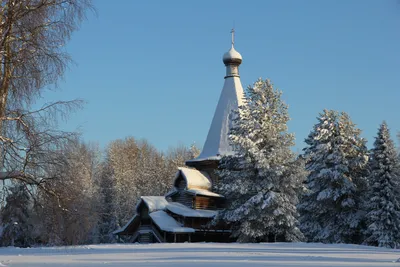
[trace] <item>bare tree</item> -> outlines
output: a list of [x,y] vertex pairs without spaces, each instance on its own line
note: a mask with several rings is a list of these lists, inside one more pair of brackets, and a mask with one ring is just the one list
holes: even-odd
[[35,99],[49,86],[57,86],[57,81],[62,77],[70,61],[70,57],[65,50],[65,44],[70,38],[73,31],[77,30],[88,9],[92,9],[91,0],[2,0],[0,6],[0,152],[0,180],[12,179],[21,181],[28,185],[38,186],[46,190],[45,181],[49,178],[45,169],[49,169],[49,165],[57,164],[57,153],[61,153],[61,147],[76,134],[57,130],[57,120],[65,118],[69,112],[78,108],[82,105],[82,101],[57,102],[48,104],[37,110],[32,110],[31,106]]
[[41,92],[45,86],[55,84],[64,73],[70,59],[64,48],[65,44],[69,39],[73,31],[77,29],[80,23],[85,17],[85,11],[92,6],[90,0],[2,0],[0,7],[0,58],[1,62],[0,73],[0,118],[5,119],[7,105],[12,109],[20,109],[30,104]]
[[[165,156],[146,140],[137,140],[131,136],[122,140],[116,140],[110,143],[107,149],[106,160],[103,165],[103,176],[99,178],[100,192],[104,204],[102,204],[103,210],[100,212],[105,216],[100,223],[102,235],[106,236],[118,226],[122,226],[130,219],[139,198],[144,195],[151,195],[158,196],[163,195],[169,191],[172,187],[172,182],[179,167],[184,166],[185,161],[192,158],[192,152],[197,150],[180,145],[174,148],[170,148]],[[108,230],[107,227],[113,227]]]
[[49,170],[56,179],[49,180],[46,185],[55,193],[55,197],[42,191],[37,192],[39,196],[37,201],[36,209],[39,219],[35,224],[37,232],[35,234],[40,237],[41,241],[48,244],[63,245],[73,245],[93,242],[93,232],[96,226],[98,219],[98,197],[95,179],[100,163],[100,154],[99,149],[82,143],[76,139],[67,144],[62,155],[59,155],[59,161],[63,163]]

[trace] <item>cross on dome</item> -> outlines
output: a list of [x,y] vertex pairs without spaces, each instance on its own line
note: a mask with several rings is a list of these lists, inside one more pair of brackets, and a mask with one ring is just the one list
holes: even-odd
[[235,32],[234,28],[232,28],[231,32],[232,38],[231,36],[232,40],[231,42],[232,44],[232,49],[234,46],[234,36]]
[[242,57],[239,52],[236,51],[234,47],[234,42],[235,32],[234,27],[231,31],[231,49],[223,55],[223,61],[226,66],[233,65],[240,65],[242,62]]

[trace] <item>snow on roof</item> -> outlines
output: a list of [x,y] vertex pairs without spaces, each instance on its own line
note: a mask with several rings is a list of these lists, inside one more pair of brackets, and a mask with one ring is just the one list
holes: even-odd
[[228,52],[226,52],[223,56],[223,61],[224,63],[228,63],[233,60],[240,60],[241,63],[242,58],[241,54],[235,50],[233,46],[232,47]]
[[192,233],[196,231],[193,228],[183,227],[176,221],[165,212],[160,210],[152,213],[150,213],[150,216],[154,222],[161,230],[169,232],[182,233]]
[[187,189],[197,188],[201,189],[205,189],[207,190],[211,189],[211,180],[208,175],[207,173],[196,170],[183,167],[180,167],[179,170],[176,175],[175,182],[181,174],[182,175],[186,181],[187,185]]
[[139,219],[139,216],[135,214],[124,226],[119,229],[116,230],[111,233],[114,234],[118,234],[125,231],[130,224],[136,220]]
[[169,192],[165,194],[165,197],[169,197],[173,195],[179,191],[174,187],[169,191]]
[[156,210],[161,210],[165,209],[165,208],[168,203],[164,196],[141,196],[141,200],[138,204],[136,208],[136,210],[142,201],[148,206],[149,210],[149,212],[158,211]]
[[196,195],[200,195],[214,197],[224,197],[224,196],[210,191],[208,190],[194,188],[192,189],[187,190],[187,191]]
[[200,155],[195,159],[187,161],[192,162],[208,160],[218,160],[221,155],[231,155],[234,153],[233,148],[229,145],[228,135],[231,124],[230,115],[233,110],[238,110],[238,107],[244,103],[244,91],[239,77],[226,77],[224,84],[214,116],[202,151]]
[[172,202],[168,204],[166,208],[170,211],[178,215],[180,215],[186,217],[193,217],[210,218],[214,217],[218,212],[219,211],[209,210],[196,210],[189,208],[186,206],[180,203],[174,202]]

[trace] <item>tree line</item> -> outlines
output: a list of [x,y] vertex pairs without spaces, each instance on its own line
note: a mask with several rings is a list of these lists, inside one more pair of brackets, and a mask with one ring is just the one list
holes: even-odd
[[57,160],[60,164],[56,167],[45,170],[52,179],[46,182],[47,191],[33,188],[19,181],[10,181],[2,186],[2,200],[0,204],[0,246],[68,245],[115,242],[112,232],[125,225],[134,214],[136,203],[141,195],[163,195],[169,191],[178,167],[184,165],[185,161],[198,155],[198,150],[195,146],[187,147],[181,145],[171,148],[165,153],[159,151],[146,140],[137,140],[132,137],[112,141],[103,153],[97,146],[83,143],[78,139],[71,141],[64,146],[63,152]]
[[215,218],[215,222],[223,221],[231,226],[233,235],[239,242],[303,241],[331,243],[345,243],[362,244],[396,248],[400,246],[400,158],[385,121],[380,125],[372,149],[368,151],[365,139],[361,137],[361,132],[351,120],[347,113],[324,109],[319,115],[316,123],[305,141],[306,145],[302,154],[296,155],[289,148],[294,145],[294,135],[287,132],[287,124],[289,117],[286,104],[281,100],[281,92],[273,88],[271,81],[260,79],[246,89],[246,104],[233,114],[234,123],[229,135],[229,139],[236,152],[234,156],[224,157],[221,161],[219,192],[228,198],[229,206]]

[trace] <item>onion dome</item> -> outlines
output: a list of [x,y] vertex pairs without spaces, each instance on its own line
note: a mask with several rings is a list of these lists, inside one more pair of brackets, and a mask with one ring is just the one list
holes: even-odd
[[231,34],[232,34],[232,38],[231,42],[232,46],[230,50],[223,55],[223,61],[226,66],[231,65],[240,65],[242,62],[242,57],[239,52],[237,52],[234,48],[234,37],[235,31],[236,30],[232,29]]
[[242,62],[242,57],[240,53],[235,50],[233,45],[232,43],[232,48],[227,52],[223,55],[223,62],[225,65],[229,65],[233,64],[240,65]]

